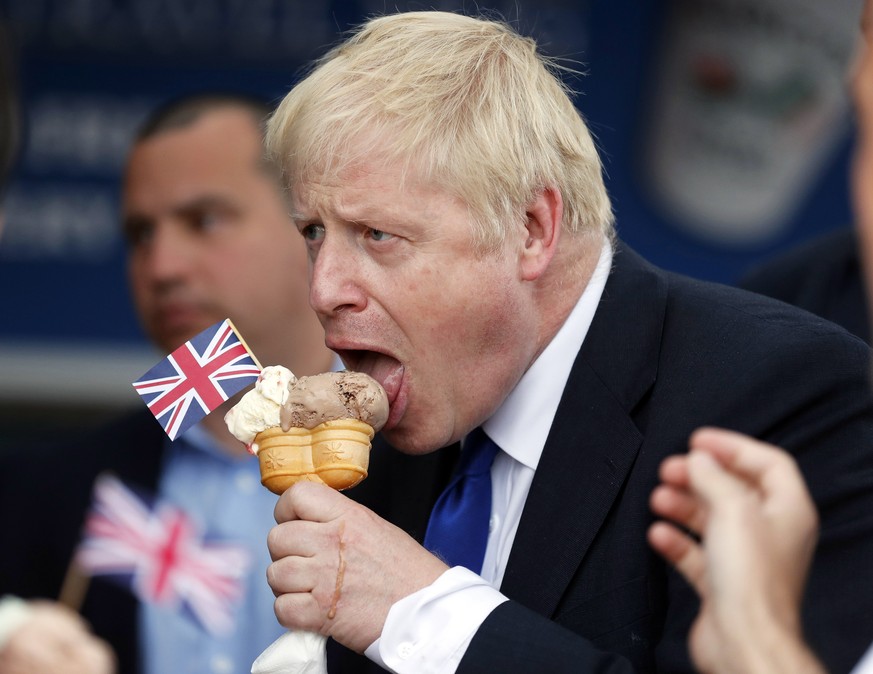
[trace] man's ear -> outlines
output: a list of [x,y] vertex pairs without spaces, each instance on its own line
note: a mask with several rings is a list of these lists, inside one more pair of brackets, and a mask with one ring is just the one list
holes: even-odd
[[521,279],[529,281],[536,280],[546,271],[556,251],[560,233],[563,215],[563,202],[561,192],[556,187],[547,187],[540,192],[533,202],[529,204],[526,213],[526,230],[527,238],[520,257],[520,267]]

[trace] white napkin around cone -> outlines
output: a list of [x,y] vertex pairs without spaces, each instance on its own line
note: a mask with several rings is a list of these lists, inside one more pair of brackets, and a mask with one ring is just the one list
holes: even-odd
[[251,668],[251,674],[327,674],[326,645],[327,638],[317,633],[302,631],[294,631],[283,634],[258,656]]

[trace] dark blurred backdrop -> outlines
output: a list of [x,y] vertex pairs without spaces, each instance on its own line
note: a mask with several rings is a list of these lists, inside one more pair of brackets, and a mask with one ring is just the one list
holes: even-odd
[[569,82],[601,148],[621,237],[658,265],[698,277],[732,283],[753,264],[812,236],[850,223],[846,173],[853,128],[844,79],[855,45],[861,0],[498,0],[490,3],[313,0],[0,0],[0,18],[6,25],[21,102],[22,134],[18,159],[4,199],[5,227],[0,245],[0,450],[36,430],[94,423],[138,402],[129,384],[158,358],[143,339],[128,300],[118,219],[118,177],[133,130],[152,106],[180,93],[217,88],[259,93],[278,100],[295,82],[304,63],[323,52],[345,30],[373,14],[400,9],[447,9],[502,17],[539,41],[544,51],[585,73]]

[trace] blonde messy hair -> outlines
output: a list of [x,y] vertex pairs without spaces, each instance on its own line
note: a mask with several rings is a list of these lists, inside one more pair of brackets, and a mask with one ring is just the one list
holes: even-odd
[[364,160],[400,163],[403,173],[449,192],[468,207],[481,250],[495,249],[510,229],[524,222],[525,209],[545,187],[558,187],[564,199],[564,230],[573,234],[612,234],[612,214],[596,149],[585,124],[556,73],[557,65],[537,52],[535,41],[521,36],[504,23],[444,12],[425,11],[389,15],[369,21],[317,63],[316,68],[285,97],[267,126],[267,152],[291,184],[331,174]]

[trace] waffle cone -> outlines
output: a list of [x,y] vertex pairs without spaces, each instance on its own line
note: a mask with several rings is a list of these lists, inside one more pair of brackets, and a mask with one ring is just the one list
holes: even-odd
[[325,422],[311,429],[295,428],[284,431],[279,427],[267,429],[256,436],[262,484],[274,493],[280,494],[293,484],[300,481],[311,481],[320,482],[338,490],[347,489],[357,484],[366,477],[369,460],[370,441],[375,433],[369,424],[350,418]]

